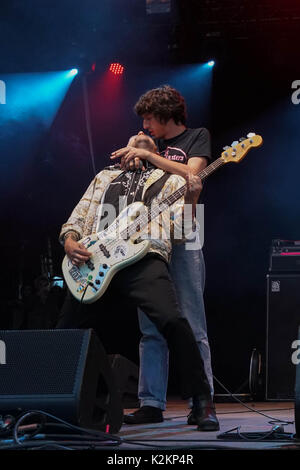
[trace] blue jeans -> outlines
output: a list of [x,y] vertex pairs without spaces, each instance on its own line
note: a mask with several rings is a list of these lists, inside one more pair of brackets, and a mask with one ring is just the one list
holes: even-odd
[[[213,380],[210,349],[207,334],[207,329],[203,296],[205,281],[205,265],[202,250],[186,250],[184,243],[173,247],[170,269],[182,315],[188,320],[197,342],[204,365],[205,372],[213,395]],[[141,406],[154,406],[165,411],[168,379],[169,359],[167,343],[156,327],[139,308],[138,315],[140,328],[143,335],[140,342],[140,370],[138,395]]]

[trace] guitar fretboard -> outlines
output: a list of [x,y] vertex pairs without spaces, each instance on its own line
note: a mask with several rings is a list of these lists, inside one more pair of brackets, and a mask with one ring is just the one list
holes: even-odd
[[[185,194],[186,184],[185,184],[173,193],[162,201],[157,205],[151,208],[146,214],[142,214],[135,219],[127,228],[120,233],[121,238],[129,238],[136,233],[140,231],[144,228],[155,218],[165,210],[173,204]],[[217,169],[224,164],[224,160],[220,157],[209,165],[209,166],[202,170],[198,175],[201,179],[203,181],[211,174]]]

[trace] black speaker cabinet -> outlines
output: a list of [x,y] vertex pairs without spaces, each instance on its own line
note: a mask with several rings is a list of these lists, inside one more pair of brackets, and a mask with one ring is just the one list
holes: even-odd
[[267,324],[266,347],[266,400],[293,400],[295,396],[295,376],[296,372],[294,359],[297,351],[298,328],[300,324],[300,274],[269,274],[267,277]]
[[296,373],[295,394],[295,420],[296,436],[298,440],[300,437],[300,328],[299,326],[298,333],[298,345],[299,345],[296,352],[295,351],[294,360],[296,367]]
[[9,414],[19,414],[23,411],[34,410],[45,411],[67,421],[82,427],[105,431],[108,425],[111,433],[118,432],[122,424],[123,411],[119,394],[114,379],[107,355],[100,341],[92,329],[86,330],[24,330],[18,331],[10,330],[0,331],[0,415]]

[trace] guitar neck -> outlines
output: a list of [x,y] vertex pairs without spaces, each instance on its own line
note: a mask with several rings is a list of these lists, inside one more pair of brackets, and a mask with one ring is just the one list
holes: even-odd
[[[199,173],[197,174],[201,179],[203,181],[218,168],[224,164],[224,162],[221,157],[220,157]],[[173,204],[173,203],[184,195],[186,188],[187,185],[185,184],[168,197],[161,202],[160,205],[167,205],[169,206]]]
[[[165,210],[173,204],[185,194],[186,184],[185,184],[173,193],[162,201],[156,206],[151,208],[147,215],[143,214],[135,219],[134,222],[121,233],[121,236],[125,238],[129,237],[133,235],[144,228],[155,218]],[[217,169],[223,165],[224,163],[223,159],[220,157],[212,163],[207,167],[197,174],[201,179],[203,181],[211,174]]]

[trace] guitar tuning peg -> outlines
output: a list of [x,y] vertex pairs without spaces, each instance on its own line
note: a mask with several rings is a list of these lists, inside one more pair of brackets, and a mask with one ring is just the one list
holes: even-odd
[[242,142],[247,139],[244,137],[240,137],[239,140],[239,142]]
[[237,146],[239,142],[237,141],[233,141],[231,145],[231,147],[233,147]]
[[229,149],[231,147],[227,146],[224,146],[223,149],[225,151]]
[[253,132],[251,132],[247,134],[247,137],[250,138],[254,137],[256,134]]

